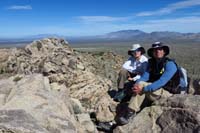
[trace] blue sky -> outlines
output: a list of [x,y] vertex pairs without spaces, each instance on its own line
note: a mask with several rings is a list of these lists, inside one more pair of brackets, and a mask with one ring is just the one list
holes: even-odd
[[19,37],[40,34],[56,34],[70,36],[75,36],[96,35],[103,34],[114,31],[132,29],[138,29],[146,32],[159,31],[163,31],[192,32],[200,32],[200,0],[0,0],[0,37]]

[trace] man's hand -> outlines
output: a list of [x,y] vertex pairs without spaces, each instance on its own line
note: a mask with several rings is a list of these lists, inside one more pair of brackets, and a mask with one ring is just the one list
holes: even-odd
[[133,81],[133,78],[129,77],[128,78],[129,81]]
[[135,84],[132,89],[134,93],[139,94],[143,93],[142,92],[143,87],[139,84]]

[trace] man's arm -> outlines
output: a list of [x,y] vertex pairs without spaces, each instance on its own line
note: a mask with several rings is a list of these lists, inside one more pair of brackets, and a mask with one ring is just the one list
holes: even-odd
[[177,70],[177,68],[174,62],[172,61],[168,61],[166,64],[165,70],[163,74],[158,80],[147,86],[143,88],[143,91],[147,91],[145,92],[151,91],[149,92],[154,91],[160,88],[166,84],[173,76]]
[[144,68],[145,70],[141,76],[142,77],[135,82],[138,83],[141,81],[148,81],[149,79],[149,75],[150,77],[149,72],[148,70],[150,69],[148,69],[149,65],[148,61],[147,63],[146,61],[145,64]]
[[148,64],[147,60],[146,62],[141,63],[141,69],[139,73],[138,71],[138,73],[133,79],[133,81],[136,81],[141,78],[143,74],[147,71]]
[[134,57],[130,57],[123,65],[122,67],[132,73],[133,69],[133,65],[132,67],[131,64],[134,60],[132,58]]

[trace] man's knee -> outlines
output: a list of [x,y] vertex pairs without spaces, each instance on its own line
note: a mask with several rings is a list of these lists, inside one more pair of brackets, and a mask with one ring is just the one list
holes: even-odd
[[147,86],[147,85],[151,84],[151,83],[143,81],[139,81],[141,82],[137,83],[143,87]]

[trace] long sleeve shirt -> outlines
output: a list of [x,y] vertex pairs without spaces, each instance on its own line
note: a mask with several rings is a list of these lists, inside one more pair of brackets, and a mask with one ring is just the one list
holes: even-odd
[[[177,68],[174,62],[172,61],[168,61],[166,64],[164,72],[160,78],[156,81],[149,85],[143,88],[143,91],[146,92],[151,92],[159,89],[167,83],[173,76],[176,73],[177,69]],[[148,81],[150,76],[150,74],[147,70],[138,81],[137,79],[137,83],[139,83],[141,81]]]
[[135,81],[139,79],[140,79],[141,75],[146,71],[148,65],[148,61],[147,56],[146,58],[143,54],[139,60],[137,60],[133,57],[131,57],[124,63],[122,67],[131,73],[134,73],[138,74],[132,79]]

